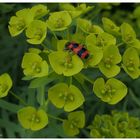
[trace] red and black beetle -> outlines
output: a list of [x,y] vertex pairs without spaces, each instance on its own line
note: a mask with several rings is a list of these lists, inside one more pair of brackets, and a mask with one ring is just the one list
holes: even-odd
[[87,59],[89,56],[89,52],[83,45],[73,42],[67,42],[65,45],[65,46],[67,50],[71,50],[74,54],[76,54],[82,59]]

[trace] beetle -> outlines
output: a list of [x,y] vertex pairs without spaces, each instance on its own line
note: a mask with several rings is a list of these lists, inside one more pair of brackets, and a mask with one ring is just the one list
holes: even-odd
[[87,59],[89,56],[89,52],[83,45],[73,42],[68,42],[65,44],[65,48],[68,50],[70,50],[75,54],[76,54],[82,59]]

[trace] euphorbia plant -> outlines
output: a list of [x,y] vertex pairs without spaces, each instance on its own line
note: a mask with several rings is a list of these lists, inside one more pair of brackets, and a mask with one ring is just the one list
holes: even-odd
[[[139,68],[140,64],[139,59],[139,52],[140,46],[135,45],[140,41],[136,38],[136,34],[132,27],[127,23],[123,23],[120,26],[115,24],[112,20],[105,17],[102,18],[102,26],[93,23],[89,20],[82,18],[82,15],[95,7],[91,6],[86,7],[86,4],[80,4],[79,6],[75,7],[69,4],[59,4],[61,11],[52,12],[45,6],[40,4],[31,8],[21,10],[16,12],[16,16],[12,16],[9,22],[9,31],[12,37],[16,36],[25,31],[26,39],[29,44],[29,48],[22,58],[21,66],[24,74],[23,80],[28,80],[30,83],[29,88],[34,88],[37,93],[36,95],[36,99],[33,107],[25,103],[26,106],[18,110],[18,119],[21,126],[32,131],[37,131],[41,129],[45,129],[49,124],[50,118],[56,119],[62,123],[65,134],[72,137],[79,134],[81,129],[87,129],[86,124],[86,115],[84,112],[84,105],[88,102],[87,95],[89,91],[94,93],[98,97],[98,101],[105,102],[110,106],[117,104],[127,96],[128,89],[122,79],[117,79],[118,75],[125,72],[127,74],[133,79],[139,78],[140,72]],[[95,123],[91,129],[90,134],[91,137],[129,137],[129,131],[125,130],[122,136],[118,130],[121,124],[113,126],[114,122],[113,118],[108,115],[103,118],[108,121],[102,122],[102,116],[96,116],[94,121]],[[89,57],[84,59],[83,59],[74,51],[67,48],[66,47],[67,42],[76,42],[89,53]],[[0,97],[6,96],[12,85],[11,79],[6,75],[4,73],[5,78],[0,78]],[[53,116],[49,111],[49,104],[59,110],[62,109],[60,116]],[[90,69],[99,71],[99,76],[94,79],[85,74],[85,72],[89,73]],[[135,132],[131,132],[131,136],[138,137],[140,136],[139,132],[136,130],[138,134],[134,134]],[[98,126],[100,121],[107,126],[101,127]],[[90,85],[87,90],[87,83]],[[112,132],[108,132],[111,128]],[[95,74],[93,70],[92,75]],[[4,81],[6,77],[8,80]]]

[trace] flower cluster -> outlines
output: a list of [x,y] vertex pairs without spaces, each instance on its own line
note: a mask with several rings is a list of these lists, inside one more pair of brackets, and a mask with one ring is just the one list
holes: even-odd
[[112,114],[110,115],[105,114],[103,115],[96,115],[92,123],[93,124],[89,126],[90,130],[90,136],[94,138],[139,138],[140,136],[140,122],[139,118],[135,117],[129,116],[129,114],[125,112],[122,112],[112,111]]
[[[85,4],[81,4],[75,7],[70,4],[60,4],[59,7],[62,11],[50,12],[45,5],[38,4],[30,9],[24,9],[16,12],[16,16],[12,16],[9,22],[9,31],[12,36],[17,36],[25,30],[25,34],[27,38],[28,43],[36,45],[37,48],[29,48],[23,57],[21,66],[25,77],[22,79],[31,80],[30,87],[36,88],[37,94],[36,98],[39,104],[39,109],[30,106],[22,108],[18,112],[18,119],[21,125],[26,129],[30,129],[33,131],[39,130],[47,126],[48,122],[49,113],[47,109],[49,100],[51,105],[59,109],[63,109],[68,115],[68,120],[58,119],[64,122],[63,123],[64,132],[69,136],[74,136],[79,134],[79,130],[85,126],[85,116],[84,112],[78,109],[83,106],[84,102],[86,102],[85,93],[80,91],[85,90],[86,83],[88,80],[93,88],[93,93],[101,100],[111,105],[117,104],[119,102],[127,95],[128,90],[126,85],[116,76],[124,72],[133,79],[139,78],[140,74],[140,61],[139,57],[140,47],[140,43],[133,28],[127,23],[123,23],[119,26],[114,23],[111,19],[104,17],[102,19],[102,26],[97,25],[86,19],[79,17],[95,7],[91,6],[86,6]],[[101,116],[97,115],[94,120],[90,133],[91,137],[139,137],[139,126],[132,126],[133,123],[137,121],[137,119],[130,117],[125,113],[113,113],[112,116],[106,115]],[[12,84],[12,82],[6,74],[4,78],[0,78],[0,97],[6,96]],[[85,75],[83,71],[88,72],[89,68],[96,69],[100,72],[100,76],[96,79],[92,79]],[[67,42],[74,42],[80,47],[76,49],[77,46],[73,46],[73,49],[66,48]],[[86,51],[90,54],[87,59],[82,59],[80,56]],[[80,48],[82,51],[77,50]],[[2,81],[7,78],[8,80]],[[79,83],[82,87],[78,86]],[[45,89],[47,86],[47,92]],[[120,117],[124,116],[124,118]]]

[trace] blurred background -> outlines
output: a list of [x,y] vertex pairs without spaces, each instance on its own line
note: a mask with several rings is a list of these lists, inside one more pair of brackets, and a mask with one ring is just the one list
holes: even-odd
[[[28,3],[30,4],[2,4],[1,2],[0,7],[0,74],[6,72],[10,74],[13,80],[14,85],[12,91],[22,98],[26,100],[28,104],[32,105],[35,97],[35,93],[34,89],[28,89],[29,82],[21,80],[23,76],[23,73],[21,67],[21,61],[24,53],[28,48],[33,46],[27,43],[24,35],[22,34],[14,38],[11,37],[8,30],[8,23],[11,16],[15,15],[16,11],[25,8],[31,8],[34,4]],[[16,115],[16,112],[19,108],[18,104],[18,100],[9,94],[9,96],[5,97],[4,100],[0,99],[0,137],[53,137],[57,138],[62,137],[66,137],[64,133],[61,125],[56,121],[54,120],[50,121],[51,125],[44,129],[34,133],[30,132],[26,132],[18,123]],[[91,94],[86,96],[86,102],[84,105],[84,110],[86,113],[87,122],[87,126],[90,124],[96,114],[103,114],[110,113],[110,111],[114,109],[119,110],[127,111],[130,115],[136,116],[140,118],[140,78],[135,80],[130,79],[126,74],[122,74],[117,77],[122,79],[130,89],[128,95],[119,103],[117,105],[111,106],[108,105],[99,100],[95,95]],[[140,4],[128,3],[130,4],[124,3],[95,3],[97,4],[91,3],[86,4],[95,6],[92,11],[83,15],[83,17],[90,20],[96,24],[101,25],[101,18],[105,16],[111,18],[118,26],[123,22],[127,22],[131,24],[135,30],[137,34],[138,38],[140,38]],[[52,11],[59,11],[59,4],[56,3],[50,4],[44,4]],[[62,115],[63,110],[58,110],[54,107],[50,107],[50,112],[56,116]],[[78,137],[89,137],[89,133],[86,129],[82,130]],[[77,6],[77,3],[73,3],[73,5]],[[91,76],[90,72],[86,75]],[[136,12],[136,9],[139,10],[139,12]],[[96,76],[96,70],[95,73]]]

